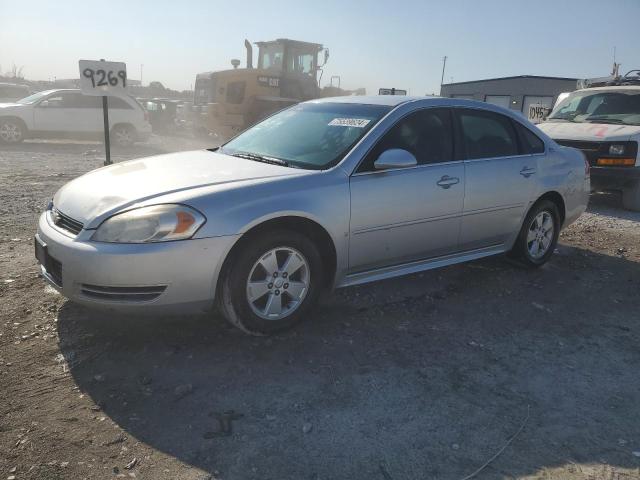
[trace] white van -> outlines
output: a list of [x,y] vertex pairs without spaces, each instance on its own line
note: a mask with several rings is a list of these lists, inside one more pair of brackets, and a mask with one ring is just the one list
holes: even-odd
[[608,82],[608,86],[585,88],[572,92],[556,105],[546,121],[537,126],[559,144],[580,149],[586,156],[591,166],[591,185],[594,190],[618,190],[622,192],[624,207],[631,210],[640,211],[640,158],[638,145],[640,141],[640,71],[635,70],[624,76]]

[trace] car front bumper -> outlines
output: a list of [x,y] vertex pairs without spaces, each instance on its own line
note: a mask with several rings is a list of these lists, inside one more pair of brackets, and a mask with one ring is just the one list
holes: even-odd
[[93,231],[82,230],[76,237],[50,224],[49,216],[46,211],[40,216],[35,242],[45,249],[47,261],[41,267],[44,278],[67,298],[84,305],[140,313],[181,313],[205,310],[213,305],[217,280],[224,259],[237,239],[239,235],[146,244],[115,244],[89,241]]

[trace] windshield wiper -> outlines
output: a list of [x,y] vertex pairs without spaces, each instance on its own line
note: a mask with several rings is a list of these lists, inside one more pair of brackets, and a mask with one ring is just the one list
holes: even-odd
[[615,118],[609,118],[596,116],[592,116],[587,118],[583,121],[593,123],[614,124],[626,124],[623,119]]
[[264,163],[283,166],[291,167],[290,163],[282,159],[273,157],[265,156],[248,152],[235,152],[230,155],[232,156],[247,159]]

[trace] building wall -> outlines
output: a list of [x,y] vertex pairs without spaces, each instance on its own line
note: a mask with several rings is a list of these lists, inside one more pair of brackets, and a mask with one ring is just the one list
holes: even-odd
[[523,77],[505,79],[497,79],[469,82],[446,84],[442,85],[440,95],[444,97],[469,96],[475,100],[484,101],[487,95],[507,95],[511,96],[510,108],[523,112],[524,96],[552,96],[555,103],[558,94],[576,90],[576,79]]

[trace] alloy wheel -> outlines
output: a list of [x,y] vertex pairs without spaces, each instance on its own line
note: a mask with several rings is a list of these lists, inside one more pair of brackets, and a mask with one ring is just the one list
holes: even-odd
[[134,142],[131,133],[128,129],[124,128],[120,128],[114,131],[115,140],[117,144],[121,146],[127,146]]
[[527,249],[529,254],[533,259],[537,260],[543,257],[548,252],[553,240],[555,228],[553,218],[550,212],[544,210],[535,216],[528,230],[527,237]]
[[310,272],[308,261],[299,251],[289,247],[278,247],[267,252],[256,261],[249,274],[246,287],[246,298],[254,314],[265,320],[280,320],[290,315],[302,304],[309,290]]
[[5,142],[10,143],[14,143],[19,142],[22,138],[22,130],[19,125],[11,122],[5,122],[0,125],[0,139]]

